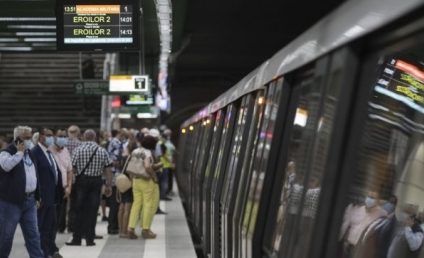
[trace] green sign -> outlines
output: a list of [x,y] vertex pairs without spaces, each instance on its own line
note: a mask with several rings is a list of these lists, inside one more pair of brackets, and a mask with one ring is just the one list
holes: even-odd
[[75,93],[79,95],[108,95],[109,93],[109,81],[103,80],[80,80],[74,82]]

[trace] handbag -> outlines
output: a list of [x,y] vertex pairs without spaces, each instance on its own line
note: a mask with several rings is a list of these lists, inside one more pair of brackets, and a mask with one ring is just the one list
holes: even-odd
[[116,183],[115,183],[117,188],[119,192],[123,193],[129,190],[132,186],[132,182],[126,174],[122,173],[116,177]]
[[152,158],[147,156],[145,152],[146,150],[142,148],[133,151],[133,152],[129,158],[128,164],[127,165],[124,171],[129,174],[131,174],[135,176],[135,177],[139,177],[147,179],[151,179],[151,176],[147,171],[144,165],[144,160],[147,158]]

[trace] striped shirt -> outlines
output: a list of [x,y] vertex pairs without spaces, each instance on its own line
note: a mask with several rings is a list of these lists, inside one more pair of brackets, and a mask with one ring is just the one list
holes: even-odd
[[82,171],[89,161],[94,152],[96,151],[95,155],[94,155],[92,160],[85,171],[84,175],[93,177],[102,176],[104,168],[112,165],[112,161],[109,157],[108,153],[105,149],[94,142],[84,142],[77,148],[75,150],[72,156],[72,164],[75,169],[75,172],[77,176],[81,174]]

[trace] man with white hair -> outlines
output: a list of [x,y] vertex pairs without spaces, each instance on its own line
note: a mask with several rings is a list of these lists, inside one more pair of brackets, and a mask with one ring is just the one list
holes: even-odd
[[14,129],[14,142],[5,149],[0,152],[0,258],[7,258],[11,251],[15,231],[18,223],[20,224],[24,237],[27,250],[31,258],[44,258],[44,254],[41,248],[40,241],[40,236],[37,223],[37,201],[39,200],[38,173],[30,150],[33,146],[32,139],[32,128],[25,126],[19,126]]

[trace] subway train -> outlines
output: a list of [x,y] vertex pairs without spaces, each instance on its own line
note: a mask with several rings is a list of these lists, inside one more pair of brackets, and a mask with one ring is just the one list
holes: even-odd
[[424,221],[424,0],[356,0],[345,3],[286,46],[231,88],[183,123],[181,127],[177,171],[176,175],[194,238],[198,241],[200,253],[205,257],[220,258],[289,258],[401,258],[424,257],[423,237]]

